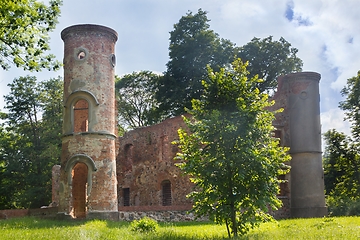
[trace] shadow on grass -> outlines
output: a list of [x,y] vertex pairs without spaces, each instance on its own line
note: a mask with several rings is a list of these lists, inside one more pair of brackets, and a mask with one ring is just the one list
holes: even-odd
[[47,228],[62,227],[66,227],[77,226],[82,225],[88,221],[89,220],[61,220],[49,219],[45,219],[34,217],[23,217],[21,218],[14,218],[2,220],[0,220],[0,229],[3,228],[7,228],[9,227],[13,229],[36,229]]

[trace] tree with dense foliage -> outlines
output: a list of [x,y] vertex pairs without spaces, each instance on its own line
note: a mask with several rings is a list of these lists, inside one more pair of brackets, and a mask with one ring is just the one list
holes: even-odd
[[160,77],[160,76],[149,71],[141,71],[139,72],[134,72],[131,74],[127,74],[121,77],[116,76],[116,83],[115,83],[118,112],[120,126],[126,129],[134,129],[140,127],[147,126],[158,122],[159,118],[157,109],[159,105],[155,98],[154,89],[153,91],[154,84]]
[[277,84],[277,78],[278,76],[294,72],[300,72],[302,69],[303,63],[301,59],[296,56],[298,49],[291,47],[291,44],[282,37],[277,41],[272,41],[272,36],[263,39],[257,38],[253,38],[250,42],[239,48],[239,52],[237,53],[237,57],[241,58],[244,62],[248,60],[249,64],[247,68],[250,73],[249,77],[257,76],[264,81],[258,83],[257,86],[261,92],[272,90],[276,88]]
[[236,56],[240,58],[245,62],[249,61],[248,69],[250,73],[249,77],[257,76],[264,81],[259,81],[256,85],[261,92],[270,92],[276,88],[277,84],[277,77],[283,74],[301,71],[303,63],[301,59],[296,56],[298,49],[291,47],[291,44],[281,37],[278,41],[273,41],[271,36],[263,39],[253,38],[250,42],[239,48],[229,40],[221,39],[217,33],[210,29],[209,20],[207,17],[207,12],[200,9],[196,14],[189,12],[178,21],[174,26],[174,30],[170,32],[169,61],[167,64],[167,70],[162,78],[157,82],[157,90],[156,97],[160,105],[160,111],[169,116],[173,116],[185,113],[185,108],[191,108],[191,100],[199,98],[202,93],[203,89],[201,81],[207,74],[206,66],[208,65],[216,71],[223,67],[229,66]]
[[281,202],[276,196],[279,192],[279,183],[278,176],[287,172],[284,162],[289,161],[290,157],[287,153],[287,149],[279,146],[279,139],[273,137],[274,128],[272,124],[274,113],[266,109],[274,103],[268,100],[268,95],[259,91],[256,87],[259,81],[256,77],[248,78],[247,64],[243,64],[240,59],[233,62],[231,69],[227,70],[223,68],[216,72],[209,68],[208,77],[202,81],[204,90],[200,98],[192,101],[191,117],[184,118],[190,132],[180,129],[178,145],[180,150],[176,158],[181,160],[179,166],[191,179],[195,183],[197,190],[188,195],[193,199],[194,204],[193,211],[197,216],[208,216],[218,224],[226,224],[228,230],[229,238],[231,233],[235,236],[244,234],[261,222],[272,219],[268,213],[269,209],[276,209],[281,206]]
[[34,0],[22,0],[18,1],[12,0],[2,0],[0,3],[0,66],[4,69],[10,69],[10,63],[25,70],[33,70],[38,71],[44,68],[51,70],[55,70],[60,68],[60,62],[54,60],[54,55],[45,53],[49,49],[49,32],[55,29],[60,13],[61,0],[50,0],[48,6],[41,2]]
[[334,129],[333,129],[326,132],[324,135],[326,142],[325,152],[323,158],[325,192],[327,196],[327,203],[330,214],[335,216],[344,215],[356,215],[360,214],[360,165],[359,144],[350,137],[338,132]]
[[61,146],[62,120],[62,80],[59,78],[37,83],[35,77],[26,76],[18,78],[8,85],[10,88],[10,93],[5,98],[7,113],[0,113],[3,121],[0,128],[0,176],[0,209],[7,208],[35,208],[50,204],[51,198],[51,174],[52,166],[60,162]]
[[218,70],[219,68],[231,63],[234,58],[234,44],[227,40],[219,38],[218,34],[211,30],[208,22],[210,21],[207,17],[207,12],[200,9],[194,14],[190,11],[184,16],[174,26],[174,30],[170,32],[169,61],[167,64],[167,70],[164,77],[160,78],[157,84],[158,91],[156,97],[160,103],[160,109],[164,112],[171,116],[178,115],[185,112],[184,107],[191,108],[191,99],[199,98],[202,92],[201,80],[206,76],[207,72],[206,66],[209,65],[214,69]]
[[360,142],[360,110],[359,112],[360,106],[360,71],[358,71],[357,76],[350,78],[347,80],[347,84],[341,91],[342,96],[347,98],[344,101],[340,102],[340,108],[345,111],[346,119],[350,121],[351,125],[352,134],[355,139],[359,144]]
[[334,128],[326,132],[324,135],[327,144],[324,157],[324,176],[326,195],[334,195],[351,198],[358,198],[360,195],[360,157],[357,147],[358,144],[354,143],[351,138],[342,133],[337,132]]
[[347,84],[340,93],[345,97],[344,101],[340,102],[340,108],[345,111],[346,119],[351,122],[351,136],[347,136],[343,133],[340,133],[333,129],[326,132],[324,135],[326,142],[326,146],[323,159],[324,171],[325,188],[327,196],[327,200],[330,211],[333,215],[355,215],[360,213],[360,115],[359,111],[360,105],[360,70],[356,76],[348,79]]

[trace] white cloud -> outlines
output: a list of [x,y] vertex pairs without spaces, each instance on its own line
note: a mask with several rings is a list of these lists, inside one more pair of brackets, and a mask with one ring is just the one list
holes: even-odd
[[338,108],[333,108],[321,113],[321,117],[322,133],[324,133],[331,129],[335,129],[339,132],[342,132],[346,134],[346,135],[350,135],[350,124],[348,121],[344,121],[344,116],[345,118],[344,112]]

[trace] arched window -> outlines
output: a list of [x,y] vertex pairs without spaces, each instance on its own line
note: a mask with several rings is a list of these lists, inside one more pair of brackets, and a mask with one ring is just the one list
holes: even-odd
[[171,186],[171,182],[168,180],[164,180],[161,185],[162,185],[162,205],[165,206],[170,206],[172,203]]
[[96,114],[94,114],[99,103],[95,96],[91,92],[84,90],[78,90],[80,91],[75,91],[69,95],[64,104],[65,109],[64,112],[64,123],[63,125],[64,135],[74,134],[72,133],[76,132],[89,132],[93,131],[94,125],[97,121]]
[[75,103],[73,107],[74,115],[74,132],[87,132],[88,130],[89,109],[89,105],[87,101],[84,99],[80,99]]

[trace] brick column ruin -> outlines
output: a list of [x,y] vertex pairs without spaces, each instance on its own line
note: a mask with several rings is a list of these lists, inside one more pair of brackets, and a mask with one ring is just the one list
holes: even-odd
[[297,218],[308,217],[322,217],[327,215],[327,209],[325,205],[324,184],[324,179],[322,163],[321,135],[319,82],[321,77],[320,74],[313,72],[302,72],[286,75],[283,79],[288,84],[288,108],[290,128],[290,153],[292,157],[291,164],[291,217]]
[[61,36],[64,43],[64,115],[60,180],[59,195],[59,216],[65,216],[75,218],[85,218],[118,219],[117,187],[115,153],[116,130],[115,91],[114,71],[115,63],[115,57],[114,52],[118,34],[112,29],[102,26],[85,24],[68,27],[62,31]]

